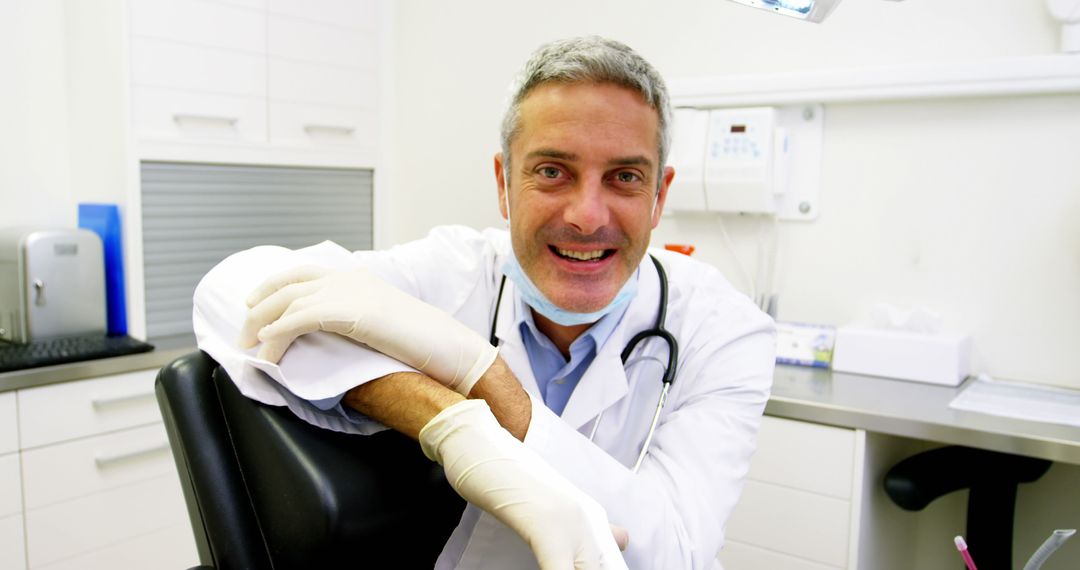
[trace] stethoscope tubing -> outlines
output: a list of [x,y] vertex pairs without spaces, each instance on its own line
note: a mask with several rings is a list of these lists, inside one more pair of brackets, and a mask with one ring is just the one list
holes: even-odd
[[[624,366],[637,345],[651,337],[662,338],[668,345],[668,362],[661,380],[663,385],[647,434],[632,471],[637,472],[646,456],[664,405],[677,371],[678,343],[672,334],[664,328],[668,297],[668,282],[666,272],[658,259],[650,254],[651,259],[657,270],[660,286],[660,300],[657,318],[653,328],[638,332],[631,339],[621,353],[621,360]],[[503,275],[500,285],[492,322],[489,341],[494,346],[498,346],[496,335],[496,326],[506,280]],[[588,439],[592,441],[603,416],[602,412],[597,416]]]

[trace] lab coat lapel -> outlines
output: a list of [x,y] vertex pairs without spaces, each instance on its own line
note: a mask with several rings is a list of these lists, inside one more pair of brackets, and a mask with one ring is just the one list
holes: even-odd
[[621,358],[621,353],[626,343],[639,331],[652,327],[655,321],[659,299],[659,289],[657,271],[647,255],[639,267],[638,293],[630,302],[628,309],[583,376],[569,399],[561,417],[574,429],[578,429],[628,394],[628,379]]
[[518,309],[517,296],[514,284],[508,278],[495,327],[496,336],[499,341],[499,354],[528,393],[537,399],[542,399],[537,383],[522,340],[520,328],[513,325],[518,321]]

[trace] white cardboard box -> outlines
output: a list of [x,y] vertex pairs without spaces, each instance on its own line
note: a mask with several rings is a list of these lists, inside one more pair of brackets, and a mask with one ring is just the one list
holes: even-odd
[[956,386],[969,374],[971,342],[967,335],[935,333],[918,333],[906,331],[873,329],[847,326],[838,328],[832,367],[834,371],[845,372]]

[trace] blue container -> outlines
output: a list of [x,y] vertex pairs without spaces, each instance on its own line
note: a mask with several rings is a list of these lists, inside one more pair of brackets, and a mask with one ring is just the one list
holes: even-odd
[[78,227],[93,231],[99,235],[103,243],[107,317],[107,334],[112,335],[127,335],[126,305],[122,239],[122,229],[118,206],[114,204],[78,204]]

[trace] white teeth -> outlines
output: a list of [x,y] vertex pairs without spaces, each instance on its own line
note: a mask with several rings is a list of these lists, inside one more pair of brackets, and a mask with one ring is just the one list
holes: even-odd
[[600,258],[604,255],[604,250],[600,250],[584,252],[567,250],[556,247],[556,251],[562,256],[584,261],[588,261]]

